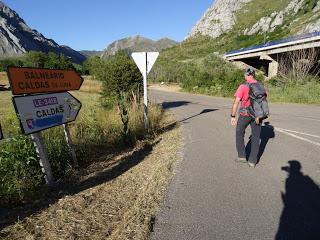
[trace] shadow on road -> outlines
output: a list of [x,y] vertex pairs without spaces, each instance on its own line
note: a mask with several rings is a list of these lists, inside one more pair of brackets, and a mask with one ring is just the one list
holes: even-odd
[[[176,121],[167,125],[160,129],[159,130],[160,132],[169,131],[176,127],[178,123],[182,123],[186,121],[201,115],[204,114],[220,110],[218,109],[205,109],[203,110],[199,113],[183,119],[178,121]],[[185,103],[188,104],[190,103]],[[182,106],[181,104],[180,106]]]
[[286,180],[285,187],[286,192],[281,194],[284,207],[280,220],[278,232],[275,238],[277,240],[283,240],[287,239],[294,240],[299,240],[303,239],[314,240],[320,240],[320,191],[319,187],[309,176],[305,175],[301,172],[301,165],[299,161],[294,160],[288,162],[290,166],[285,166],[280,169],[287,172],[288,176]]
[[186,118],[179,121],[179,122],[183,122],[191,119],[201,115],[204,114],[220,110],[218,109],[205,109],[203,110],[199,113]]
[[172,102],[164,102],[162,103],[162,107],[166,110],[174,108],[176,108],[190,104],[192,102],[184,101],[176,101]]
[[[274,127],[267,122],[266,122],[264,126],[261,127],[260,142],[258,157],[258,163],[259,163],[262,156],[270,139],[271,139],[275,138],[275,134]],[[251,150],[251,136],[250,139],[246,146],[246,149],[247,159],[250,154]]]

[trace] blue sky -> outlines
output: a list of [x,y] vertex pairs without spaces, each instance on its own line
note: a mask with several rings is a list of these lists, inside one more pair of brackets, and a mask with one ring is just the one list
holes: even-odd
[[157,40],[163,37],[168,37],[181,42],[200,18],[208,7],[213,3],[213,0],[3,0],[6,4],[20,15],[30,27],[37,30],[48,38],[54,39],[57,43],[69,46],[77,50],[103,50],[109,43],[122,38],[138,34],[152,39]]

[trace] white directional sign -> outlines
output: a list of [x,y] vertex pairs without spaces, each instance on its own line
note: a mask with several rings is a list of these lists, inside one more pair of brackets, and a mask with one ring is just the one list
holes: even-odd
[[132,57],[137,65],[143,76],[148,75],[151,70],[159,55],[159,52],[135,52],[137,53],[132,53]]
[[13,97],[13,101],[18,117],[20,121],[22,131],[26,134],[29,134],[37,132],[53,127],[67,123],[75,120],[80,110],[81,106],[81,102],[74,97],[70,93],[66,92],[65,93],[45,94],[39,95],[25,96],[21,96]]

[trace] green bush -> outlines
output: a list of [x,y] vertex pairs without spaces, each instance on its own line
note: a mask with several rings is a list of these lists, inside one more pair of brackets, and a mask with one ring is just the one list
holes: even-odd
[[30,138],[22,135],[17,135],[16,137],[9,139],[5,144],[1,144],[0,157],[0,194],[1,198],[0,203],[1,205],[11,201],[12,202],[18,202],[24,198],[38,187],[43,182],[42,178],[42,174],[40,166],[36,157],[36,153],[33,146],[33,143]]
[[158,64],[150,77],[155,82],[175,82],[180,84],[187,91],[204,93],[212,95],[227,96],[232,96],[235,90],[243,80],[243,72],[230,63],[227,63],[222,59],[214,54],[211,54],[204,58],[194,61],[162,61]]

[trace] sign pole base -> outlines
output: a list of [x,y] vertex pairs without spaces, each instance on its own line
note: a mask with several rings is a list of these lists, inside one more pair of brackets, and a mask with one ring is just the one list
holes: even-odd
[[48,157],[47,150],[45,147],[44,143],[43,138],[40,132],[36,133],[33,133],[31,136],[32,139],[36,148],[36,150],[39,160],[40,165],[42,168],[42,172],[44,173],[44,177],[47,185],[49,186],[53,186],[54,184],[54,178],[52,173],[51,166],[48,160]]
[[71,136],[68,125],[67,124],[63,124],[63,125],[65,136],[66,141],[69,149],[72,155],[73,163],[74,167],[77,168],[79,167],[77,159],[74,148],[73,149],[73,144]]

